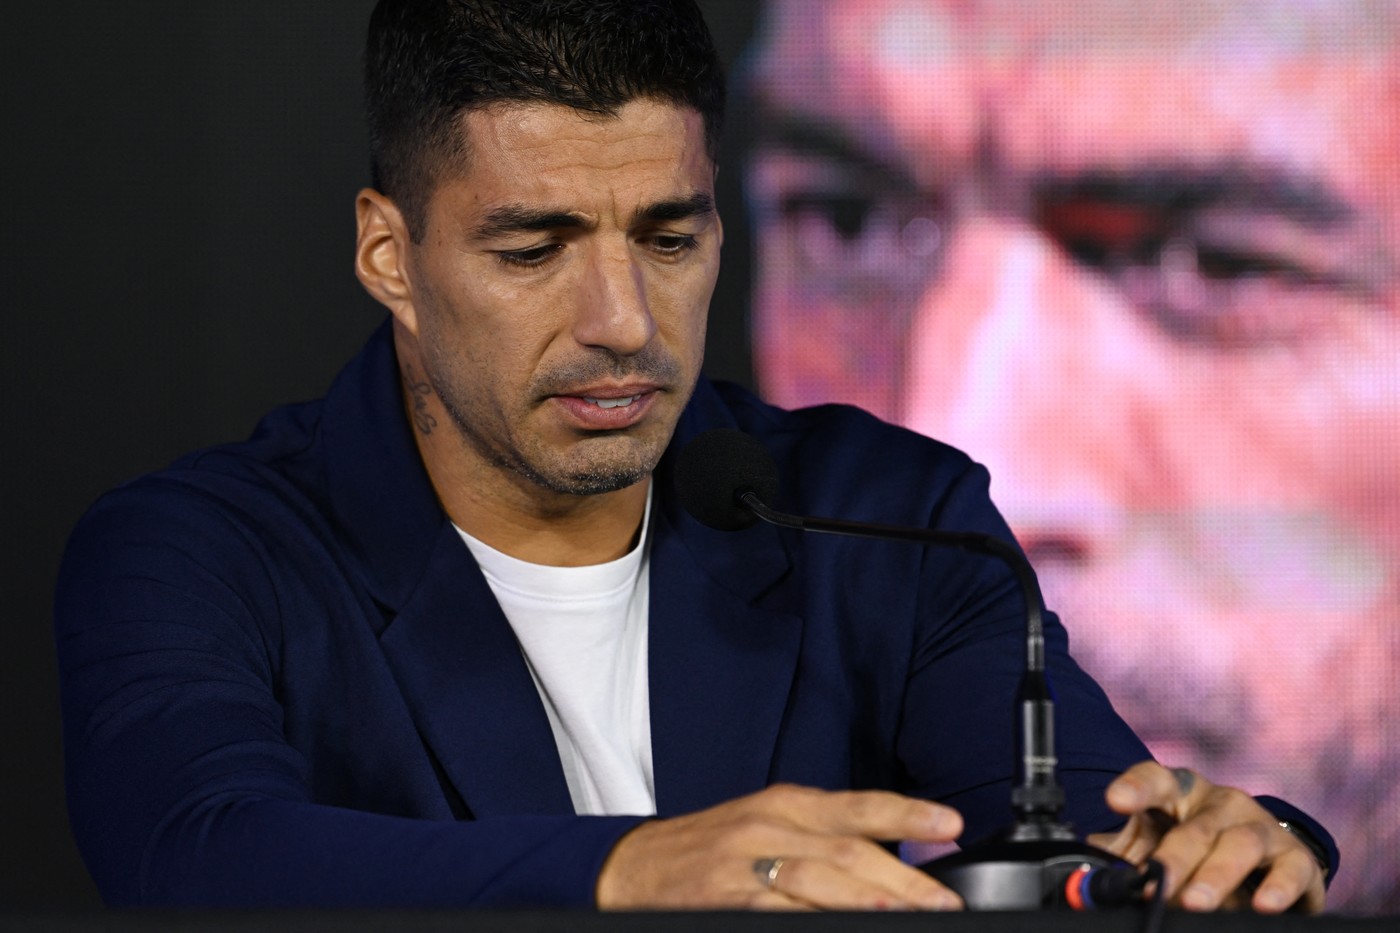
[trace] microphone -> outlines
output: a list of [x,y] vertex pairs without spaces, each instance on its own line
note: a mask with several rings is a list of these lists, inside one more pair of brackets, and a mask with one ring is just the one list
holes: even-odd
[[1034,571],[1019,549],[992,535],[880,524],[789,514],[768,507],[779,486],[776,464],[759,442],[749,435],[733,429],[716,429],[699,434],[681,453],[675,468],[675,484],[682,506],[701,523],[718,530],[741,530],[759,519],[778,526],[806,531],[955,547],[1001,560],[1016,577],[1026,609],[1026,665],[1016,696],[1018,771],[1012,794],[1013,824],[982,843],[918,866],[959,894],[971,910],[1008,910],[1051,908],[1089,910],[1137,902],[1149,878],[1111,853],[1084,843],[1060,814],[1066,797],[1057,777],[1053,698],[1046,675],[1041,596]]

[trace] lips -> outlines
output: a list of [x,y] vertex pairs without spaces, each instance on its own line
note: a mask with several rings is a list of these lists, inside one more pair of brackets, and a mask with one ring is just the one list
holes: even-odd
[[552,399],[576,428],[592,431],[625,429],[639,422],[650,408],[657,394],[657,386],[630,385],[618,387],[590,387],[574,393],[555,395]]
[[594,404],[604,409],[611,409],[621,407],[625,407],[631,404],[641,397],[640,393],[637,395],[628,396],[617,398],[600,398],[584,396],[584,401]]

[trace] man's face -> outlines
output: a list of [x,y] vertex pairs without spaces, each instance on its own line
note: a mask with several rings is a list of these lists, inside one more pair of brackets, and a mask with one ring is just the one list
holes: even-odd
[[542,104],[501,105],[467,113],[461,118],[467,152],[464,171],[450,172],[429,201],[424,236],[407,254],[423,373],[405,373],[410,384],[425,378],[442,400],[463,439],[464,474],[495,477],[531,496],[548,494],[589,495],[627,487],[649,474],[667,444],[700,370],[708,305],[717,275],[721,230],[713,205],[713,165],[705,150],[701,117],[692,110],[640,99],[611,117],[588,116],[569,108]]
[[1378,806],[1400,823],[1392,773],[1398,736],[1384,731],[1400,712],[1395,615],[1400,602],[1400,299],[1400,69],[1394,22],[1377,20],[1375,4],[1308,4],[1309,19],[1287,2],[1141,4],[1100,0],[1052,3],[840,1],[776,3],[754,70],[762,139],[747,173],[760,266],[755,302],[755,364],[765,394],[785,405],[844,399],[961,447],[991,468],[993,495],[1037,565],[1048,601],[1065,618],[1080,657],[1165,762],[1194,764],[1214,779],[1289,794],[1327,819],[1344,839],[1398,863],[1396,838],[1372,827]]

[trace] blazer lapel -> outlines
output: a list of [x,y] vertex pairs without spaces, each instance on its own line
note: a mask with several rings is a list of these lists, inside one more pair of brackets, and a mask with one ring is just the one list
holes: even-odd
[[473,816],[572,812],[573,808],[550,725],[515,636],[474,560],[450,522],[445,521],[421,583],[381,638],[381,644],[423,738]]
[[390,327],[387,320],[337,380],[325,402],[321,436],[326,446],[327,480],[347,551],[360,562],[366,587],[383,609],[387,625],[376,634],[420,734],[445,777],[473,815],[573,812],[549,722],[513,632],[470,553],[442,511],[419,456],[402,401]]
[[760,526],[736,533],[711,531],[678,512],[670,496],[661,496],[669,507],[655,509],[651,567],[649,642],[649,672],[653,761],[658,813],[662,816],[690,812],[766,787],[800,648],[801,620],[796,614],[756,604],[788,570],[788,559],[775,529]]

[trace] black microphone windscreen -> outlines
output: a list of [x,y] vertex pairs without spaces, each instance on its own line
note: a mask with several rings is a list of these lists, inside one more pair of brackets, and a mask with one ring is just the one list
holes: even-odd
[[681,503],[690,514],[705,525],[720,530],[740,530],[755,522],[755,515],[738,498],[747,492],[753,492],[766,504],[776,493],[778,486],[777,470],[772,458],[757,440],[741,431],[730,429],[715,429],[697,435],[680,454],[675,471],[675,484]]

